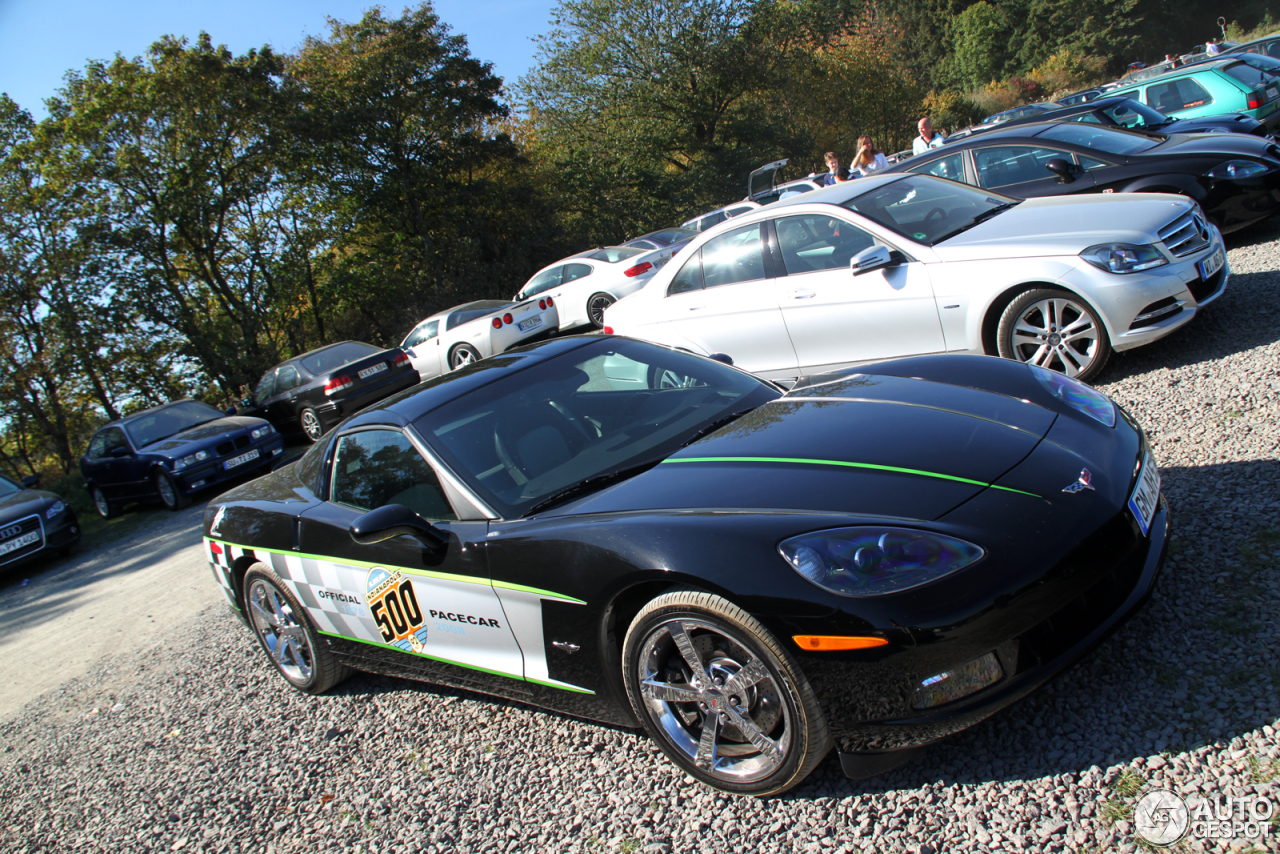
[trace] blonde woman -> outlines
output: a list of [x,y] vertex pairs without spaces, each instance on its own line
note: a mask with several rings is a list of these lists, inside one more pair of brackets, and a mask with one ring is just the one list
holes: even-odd
[[865,135],[858,138],[858,148],[850,166],[850,170],[859,170],[863,176],[872,174],[888,167],[888,162],[884,154],[875,147],[870,137]]

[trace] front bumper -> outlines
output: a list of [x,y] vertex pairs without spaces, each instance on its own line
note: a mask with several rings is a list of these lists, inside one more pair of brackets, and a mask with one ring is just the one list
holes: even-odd
[[0,556],[0,570],[18,567],[49,556],[48,552],[68,549],[78,544],[81,538],[80,524],[74,511],[69,506],[52,519],[44,518],[43,511],[26,518],[37,522],[32,528],[41,535],[39,541]]
[[[176,472],[171,473],[181,492],[185,494],[190,494],[262,467],[274,465],[283,455],[284,440],[279,433],[274,433],[268,437],[243,448],[237,448],[230,454],[223,455],[219,459]],[[253,451],[258,450],[258,457],[229,468],[225,467],[228,461]]]

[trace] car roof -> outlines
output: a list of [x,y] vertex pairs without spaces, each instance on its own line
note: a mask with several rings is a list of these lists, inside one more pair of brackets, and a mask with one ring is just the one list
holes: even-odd
[[114,426],[121,426],[137,419],[183,403],[198,403],[208,406],[201,401],[196,400],[192,398],[185,398],[172,401],[135,412],[103,425],[98,430]]
[[1249,47],[1260,44],[1266,43],[1280,39],[1280,31],[1268,35],[1236,45],[1223,52],[1225,54],[1232,54],[1246,52]]
[[460,369],[434,378],[376,404],[351,417],[344,425],[344,429],[376,425],[405,426],[432,411],[491,383],[568,352],[606,340],[603,336],[574,335],[530,344],[473,363]]
[[1198,60],[1171,69],[1162,74],[1129,83],[1122,82],[1118,89],[1126,89],[1132,86],[1144,85],[1153,81],[1165,82],[1169,79],[1187,75],[1217,70],[1229,64],[1241,61],[1240,56],[1228,55]]

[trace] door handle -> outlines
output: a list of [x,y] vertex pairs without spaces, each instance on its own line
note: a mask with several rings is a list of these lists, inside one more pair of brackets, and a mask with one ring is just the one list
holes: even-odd
[[816,292],[812,290],[801,288],[796,288],[791,291],[792,297],[796,299],[808,299],[816,296]]

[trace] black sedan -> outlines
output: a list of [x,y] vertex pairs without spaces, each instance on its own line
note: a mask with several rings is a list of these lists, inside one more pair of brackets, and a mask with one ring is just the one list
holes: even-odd
[[1187,134],[1147,135],[1096,124],[1068,122],[1031,124],[983,132],[893,165],[888,171],[936,175],[995,190],[1019,198],[1098,192],[1157,192],[1182,194],[1193,199],[1225,234],[1263,219],[1280,209],[1280,146],[1265,138],[1241,134]]
[[127,501],[160,499],[168,509],[176,511],[188,506],[191,494],[251,471],[268,470],[281,461],[284,440],[268,422],[254,417],[228,416],[208,405],[192,400],[183,400],[142,411],[106,425],[95,433],[79,466],[99,515],[111,519]]
[[314,442],[341,420],[367,406],[418,383],[420,376],[401,347],[384,349],[363,342],[345,341],[313,350],[286,361],[267,371],[258,383],[252,399],[244,400],[242,414],[265,418],[282,432],[300,434],[306,439]]
[[834,745],[850,775],[875,773],[1013,703],[1071,664],[1135,612],[1155,584],[1167,542],[1167,515],[1145,434],[1113,401],[1081,383],[1032,366],[986,357],[942,356],[883,363],[787,392],[731,366],[633,339],[595,336],[552,340],[483,360],[354,417],[292,465],[220,496],[205,511],[206,550],[224,595],[283,677],[300,692],[323,693],[355,667],[478,690],[617,725],[644,727],[679,767],[729,793],[774,794],[801,782]]
[[[1097,124],[1151,134],[1196,133],[1243,133],[1263,137],[1268,137],[1266,126],[1256,119],[1240,112],[1186,119],[1173,119],[1151,107],[1126,96],[1106,96],[1088,102],[1037,113],[1005,122],[997,127],[1002,130],[1048,121],[1071,121]],[[986,132],[987,126],[980,126],[974,130]]]
[[36,489],[39,478],[33,475],[23,479],[21,485],[4,476],[0,476],[0,567],[10,568],[47,554],[51,551],[66,555],[80,543],[81,531],[75,511],[56,493]]

